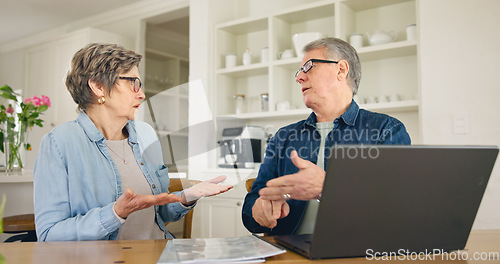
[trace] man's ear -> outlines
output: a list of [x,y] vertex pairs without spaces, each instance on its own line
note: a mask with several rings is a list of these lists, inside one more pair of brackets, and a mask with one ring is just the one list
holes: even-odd
[[349,71],[349,64],[344,60],[340,60],[338,64],[339,68],[338,72],[337,77],[339,81],[346,80],[347,80],[347,76]]
[[98,98],[104,96],[104,87],[100,84],[94,81],[90,80],[88,80],[88,84],[92,91]]

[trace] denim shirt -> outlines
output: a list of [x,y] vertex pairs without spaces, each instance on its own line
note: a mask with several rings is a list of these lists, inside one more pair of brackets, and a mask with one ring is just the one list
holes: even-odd
[[[105,144],[106,140],[86,114],[80,113],[76,120],[63,124],[57,127],[43,137],[37,157],[34,169],[34,202],[36,233],[39,241],[86,240],[116,240],[121,223],[114,215],[113,210],[114,203],[122,194],[122,187],[121,176],[108,148]],[[169,181],[167,168],[164,166],[160,143],[153,129],[147,123],[135,121],[129,121],[126,126],[129,136],[128,142],[132,148],[134,155],[154,194],[168,193]],[[171,234],[166,231],[164,222],[177,221],[190,210],[177,202],[155,207],[157,224],[165,233],[167,238],[172,238]]]
[[[260,168],[257,179],[254,181],[252,189],[246,196],[242,211],[242,219],[245,226],[251,233],[267,233],[271,235],[280,234],[290,234],[294,233],[304,213],[307,201],[291,200],[287,201],[290,207],[290,212],[288,216],[278,220],[277,226],[272,229],[260,226],[252,217],[252,207],[259,196],[258,191],[265,186],[267,181],[278,177],[295,173],[299,171],[290,158],[291,151],[296,150],[301,158],[317,163],[319,149],[321,141],[321,136],[316,126],[317,120],[314,112],[306,119],[279,129],[270,141],[266,150],[264,161]],[[328,133],[325,144],[324,164],[327,164],[331,151],[336,145],[353,144],[411,144],[410,138],[403,123],[396,119],[387,115],[360,109],[353,99],[347,111],[333,121],[334,125],[333,129]]]

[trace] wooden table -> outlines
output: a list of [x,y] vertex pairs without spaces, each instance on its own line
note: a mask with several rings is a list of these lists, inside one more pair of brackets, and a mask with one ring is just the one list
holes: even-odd
[[[50,263],[54,264],[63,263],[81,264],[98,263],[131,263],[152,264],[156,263],[159,258],[166,243],[166,240],[132,240],[128,241],[87,241],[65,242],[40,242],[6,243],[0,244],[0,252],[4,257],[7,263],[44,263],[42,264]],[[500,230],[474,230],[470,236],[465,252],[472,258],[474,253],[483,253],[496,252],[496,255],[489,255],[496,260],[485,261],[479,260],[470,260],[466,261],[456,260],[451,262],[456,263],[499,263],[500,245]],[[363,258],[348,258],[321,260],[309,260],[287,250],[287,253],[265,259],[270,263],[373,263],[378,261],[370,260]],[[441,255],[436,255],[434,263],[449,263],[450,261],[442,260]],[[394,263],[408,262],[410,261],[393,260]],[[272,240],[272,236],[266,239]]]

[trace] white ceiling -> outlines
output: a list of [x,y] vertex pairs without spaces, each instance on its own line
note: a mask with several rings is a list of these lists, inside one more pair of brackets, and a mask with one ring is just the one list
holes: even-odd
[[143,0],[0,0],[0,45],[6,42],[21,38],[36,33],[57,27],[119,7],[138,2]]

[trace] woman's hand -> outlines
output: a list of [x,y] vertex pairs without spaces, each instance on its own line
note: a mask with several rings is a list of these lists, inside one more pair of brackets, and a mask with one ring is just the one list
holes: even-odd
[[184,191],[181,197],[181,202],[185,205],[191,205],[197,200],[203,197],[211,196],[223,193],[229,190],[234,187],[231,185],[223,185],[217,184],[226,180],[226,176],[218,176],[218,177],[205,181],[199,183],[189,188]]
[[115,204],[114,209],[117,215],[124,219],[128,217],[132,213],[136,211],[144,209],[154,205],[163,205],[169,203],[178,202],[182,199],[180,197],[174,194],[163,193],[156,195],[143,195],[135,194],[129,187],[118,199]]

